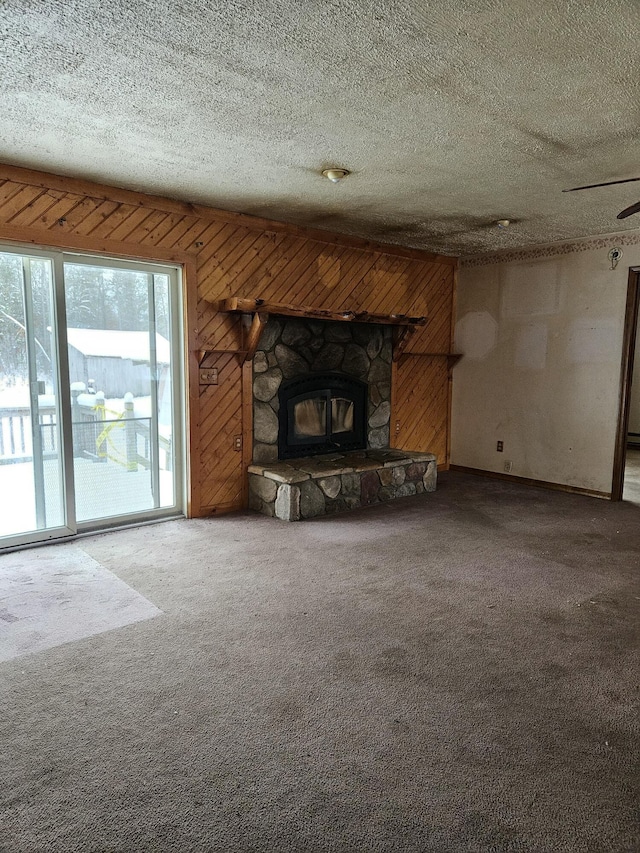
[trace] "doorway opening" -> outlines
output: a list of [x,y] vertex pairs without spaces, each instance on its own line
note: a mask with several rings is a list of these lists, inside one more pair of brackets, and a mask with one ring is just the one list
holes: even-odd
[[617,435],[615,449],[611,496],[612,500],[627,500],[640,504],[640,359],[635,358],[640,318],[640,267],[631,267],[629,273],[623,342]]
[[178,268],[72,254],[0,247],[0,548],[69,536],[84,531],[183,513],[184,502],[181,282]]

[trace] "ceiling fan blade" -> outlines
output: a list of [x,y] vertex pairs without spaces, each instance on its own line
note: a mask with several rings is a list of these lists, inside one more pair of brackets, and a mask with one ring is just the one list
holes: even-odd
[[564,192],[569,192],[600,187],[626,183],[640,181],[640,176],[635,178],[625,179],[611,181],[589,185],[582,186],[561,190]]
[[640,200],[621,211],[617,216],[618,219],[623,219],[636,213],[640,212]]

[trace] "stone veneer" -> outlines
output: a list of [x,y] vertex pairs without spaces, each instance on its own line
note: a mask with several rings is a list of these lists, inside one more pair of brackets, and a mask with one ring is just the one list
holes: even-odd
[[435,490],[437,474],[435,454],[382,449],[329,454],[266,465],[252,464],[249,468],[249,504],[251,508],[267,515],[288,521],[305,519]]
[[278,431],[279,389],[282,381],[307,374],[330,372],[342,372],[368,383],[367,447],[377,449],[389,447],[389,432],[391,389],[392,327],[382,325],[332,321],[303,320],[271,316],[261,336],[253,361],[253,407],[254,423],[253,462],[257,464],[276,462],[278,458]]

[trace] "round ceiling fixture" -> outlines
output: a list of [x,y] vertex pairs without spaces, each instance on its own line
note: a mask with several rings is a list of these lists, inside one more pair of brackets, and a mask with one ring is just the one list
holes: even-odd
[[331,182],[336,183],[343,179],[351,173],[347,170],[342,168],[335,167],[331,167],[326,169],[322,171],[322,175],[330,180]]

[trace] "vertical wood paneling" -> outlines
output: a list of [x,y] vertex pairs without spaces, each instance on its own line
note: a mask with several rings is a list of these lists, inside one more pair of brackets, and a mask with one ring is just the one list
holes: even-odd
[[[243,505],[248,439],[251,428],[251,368],[241,364],[242,326],[239,317],[218,313],[211,303],[231,295],[320,308],[429,316],[429,324],[415,334],[395,369],[393,438],[396,419],[401,429],[391,442],[401,449],[433,450],[442,464],[447,462],[450,383],[446,357],[430,355],[450,351],[455,265],[449,260],[394,248],[379,247],[300,229],[92,184],[0,165],[0,239],[53,246],[186,264],[197,284],[189,290],[199,302],[189,307],[191,348],[207,350],[206,366],[219,368],[219,385],[198,387],[195,357],[190,359],[191,376],[189,407],[195,457],[192,461],[192,513],[214,513]],[[244,450],[235,449],[236,436],[243,437]]]

